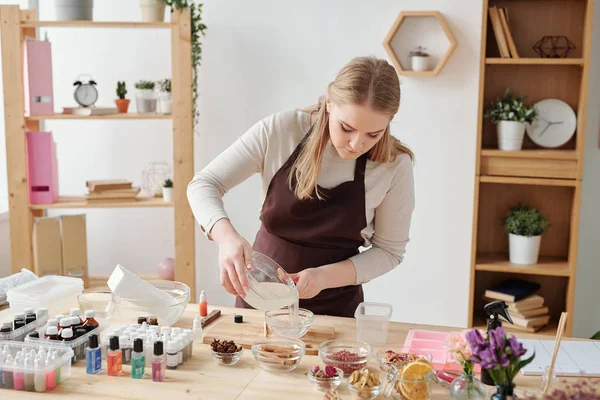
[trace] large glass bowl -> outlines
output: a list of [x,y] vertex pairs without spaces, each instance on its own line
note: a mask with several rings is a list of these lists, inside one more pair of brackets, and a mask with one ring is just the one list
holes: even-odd
[[182,315],[190,299],[190,288],[183,283],[175,281],[163,280],[148,280],[147,282],[172,296],[175,300],[174,304],[170,305],[149,304],[138,299],[119,296],[112,293],[112,301],[114,309],[113,317],[116,317],[124,323],[130,324],[135,323],[140,316],[152,316],[157,317],[159,326],[169,326],[175,323]]
[[265,312],[265,320],[270,330],[276,335],[296,339],[300,338],[308,332],[314,319],[314,315],[310,310],[299,308],[297,317],[295,318],[291,315],[289,307],[285,307],[279,310],[274,310]]
[[320,344],[318,349],[318,353],[325,365],[340,368],[346,376],[350,376],[354,371],[361,370],[366,367],[372,354],[372,348],[368,343],[364,342],[345,340],[337,340],[335,339],[326,341]]
[[294,283],[288,274],[278,263],[261,253],[257,252],[253,252],[252,261],[253,268],[246,271],[249,283],[249,288],[244,299],[248,304],[256,309],[268,311],[280,309],[298,302],[298,292]]

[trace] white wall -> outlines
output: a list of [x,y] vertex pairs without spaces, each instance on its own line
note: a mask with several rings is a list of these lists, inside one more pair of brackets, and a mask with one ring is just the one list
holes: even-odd
[[574,336],[581,337],[590,337],[596,332],[600,331],[600,313],[598,287],[600,280],[600,221],[600,186],[598,180],[600,173],[600,29],[600,7],[595,8],[590,71],[589,94],[586,127],[586,135],[580,221],[577,274],[575,296],[575,307],[573,331]]

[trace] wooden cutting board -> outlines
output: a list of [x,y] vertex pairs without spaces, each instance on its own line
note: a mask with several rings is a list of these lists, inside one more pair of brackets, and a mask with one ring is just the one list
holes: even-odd
[[[203,341],[204,344],[210,344],[214,339],[221,340],[233,340],[237,345],[241,345],[246,349],[251,349],[251,345],[254,341],[265,337],[265,325],[264,318],[244,316],[244,323],[234,323],[234,315],[221,315],[218,319],[207,326]],[[301,339],[306,345],[306,355],[318,355],[318,345],[327,340],[333,339],[335,335],[335,328],[326,326],[312,325],[309,331]],[[269,331],[268,337],[276,336]]]

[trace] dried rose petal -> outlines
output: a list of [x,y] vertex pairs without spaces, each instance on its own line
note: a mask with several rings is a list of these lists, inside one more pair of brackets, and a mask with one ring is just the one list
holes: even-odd
[[331,378],[337,376],[337,371],[334,367],[330,366],[326,366],[325,370],[325,374],[329,377]]
[[316,366],[313,367],[312,371],[313,375],[315,375],[319,372],[320,368],[317,364]]

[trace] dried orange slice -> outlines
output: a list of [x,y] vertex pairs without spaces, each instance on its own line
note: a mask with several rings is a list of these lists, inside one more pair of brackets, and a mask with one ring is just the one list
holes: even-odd
[[430,363],[419,360],[408,364],[404,367],[400,376],[401,381],[399,383],[400,392],[407,400],[426,400],[430,397],[429,388],[430,382],[428,379],[428,375],[433,369]]

